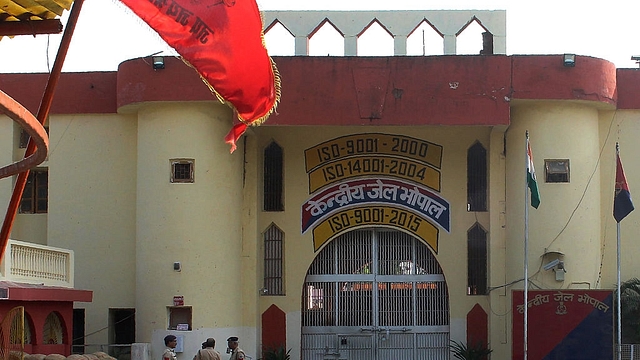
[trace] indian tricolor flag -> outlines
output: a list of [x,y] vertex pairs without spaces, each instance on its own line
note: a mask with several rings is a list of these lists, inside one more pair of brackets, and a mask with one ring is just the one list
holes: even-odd
[[533,157],[529,140],[527,135],[527,159],[526,163],[527,177],[527,181],[528,187],[531,192],[531,206],[537,209],[540,203],[540,196],[536,177],[533,160]]

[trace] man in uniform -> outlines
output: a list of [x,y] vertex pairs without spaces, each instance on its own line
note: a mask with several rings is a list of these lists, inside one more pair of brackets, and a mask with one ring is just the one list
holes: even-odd
[[228,344],[228,348],[231,349],[231,355],[229,360],[241,360],[245,359],[246,356],[243,350],[241,350],[238,346],[238,337],[229,337],[227,340]]
[[177,345],[177,337],[174,335],[167,335],[164,339],[165,346],[168,348],[164,351],[163,355],[162,360],[177,360],[176,354],[175,354],[174,350]]
[[215,346],[215,339],[209,338],[204,342],[202,344],[202,349],[197,352],[193,359],[194,360],[221,360],[221,356],[218,352],[214,350]]

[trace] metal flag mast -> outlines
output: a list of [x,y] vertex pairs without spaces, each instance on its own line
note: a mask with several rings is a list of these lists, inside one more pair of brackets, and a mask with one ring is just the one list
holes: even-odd
[[[524,355],[523,359],[527,360],[528,334],[528,308],[527,304],[528,300],[528,215],[529,211],[528,206],[529,206],[528,195],[528,177],[525,172],[524,193],[525,222],[524,225],[524,322]],[[524,150],[525,158],[525,164],[529,164],[529,155],[528,151],[529,143],[529,133],[527,129],[526,131],[525,152]]]
[[628,214],[634,210],[634,207],[619,153],[619,144],[616,142],[616,173],[614,197],[613,211],[613,215],[617,223],[617,294],[616,298],[617,306],[617,359],[621,360],[622,341],[621,310],[621,227],[620,223]]
[[[617,360],[621,360],[621,352],[622,348],[621,335],[621,263],[621,235],[621,231],[620,221],[616,221],[617,235],[617,293],[616,297],[617,307]],[[618,171],[619,145],[616,141],[616,174]]]

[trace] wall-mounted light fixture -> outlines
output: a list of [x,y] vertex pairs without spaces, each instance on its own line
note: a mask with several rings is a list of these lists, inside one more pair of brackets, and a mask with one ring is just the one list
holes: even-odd
[[636,61],[636,62],[640,67],[640,56],[631,56],[631,60]]
[[152,61],[153,69],[156,70],[163,69],[165,68],[164,57],[162,56],[152,56]]
[[267,288],[261,288],[259,291],[260,295],[267,295],[269,291],[268,290]]
[[575,54],[564,54],[563,57],[563,65],[566,67],[573,67],[575,66],[576,56]]

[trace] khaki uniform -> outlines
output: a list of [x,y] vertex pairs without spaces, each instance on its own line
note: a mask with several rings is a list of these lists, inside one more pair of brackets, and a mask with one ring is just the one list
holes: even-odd
[[231,354],[230,360],[241,360],[245,359],[246,355],[245,355],[244,351],[239,348],[237,348],[233,350]]
[[169,348],[168,348],[164,351],[162,359],[165,360],[177,360],[177,358],[175,353],[173,349]]
[[221,356],[219,352],[215,351],[213,348],[207,347],[207,348],[199,350],[198,351],[194,357],[193,360],[221,360]]

